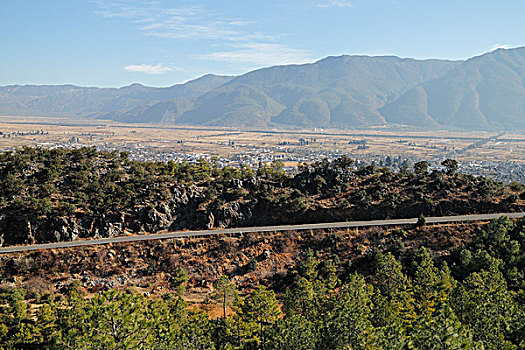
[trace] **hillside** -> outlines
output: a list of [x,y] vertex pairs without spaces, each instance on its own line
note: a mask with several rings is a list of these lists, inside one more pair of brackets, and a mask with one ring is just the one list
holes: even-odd
[[435,79],[424,83],[408,91],[395,101],[380,110],[388,122],[392,123],[425,126],[444,126],[470,129],[477,127],[482,129],[493,128],[512,128],[525,129],[525,48],[510,50],[500,49],[484,55],[470,59],[459,65],[439,79]]
[[[251,72],[241,76],[197,99],[195,108],[188,112],[182,114],[178,122],[214,125],[237,125],[241,123],[247,126],[260,125],[282,125],[314,127],[380,125],[386,122],[377,110],[409,88],[428,80],[442,75],[453,67],[456,63],[436,60],[421,61],[388,57],[342,56],[330,57],[312,64],[272,67]],[[239,120],[239,115],[248,115],[249,119],[243,122]]]
[[521,211],[525,208],[525,187],[517,184],[505,185],[485,178],[455,173],[454,169],[429,173],[425,169],[425,162],[415,164],[415,173],[405,168],[397,174],[390,169],[371,166],[356,168],[352,166],[353,161],[345,157],[329,162],[325,159],[310,166],[303,166],[296,175],[286,175],[280,162],[264,165],[254,174],[250,168],[220,168],[215,164],[203,160],[197,163],[145,162],[130,161],[125,153],[98,152],[93,148],[82,148],[73,150],[24,148],[13,152],[0,153],[0,176],[5,180],[0,183],[0,238],[3,245],[9,245],[76,240],[80,238],[109,237],[131,233],[150,233],[168,230],[201,229],[219,227],[239,227],[395,218],[412,218],[421,215],[430,216]]
[[196,238],[20,253],[3,257],[0,269],[0,328],[0,344],[8,348],[93,349],[121,348],[140,349],[306,349],[317,350],[340,349],[402,349],[407,344],[416,349],[435,349],[439,343],[446,349],[519,349],[524,347],[524,237],[525,221],[502,218],[488,223],[450,225],[299,232],[273,232],[224,237]]

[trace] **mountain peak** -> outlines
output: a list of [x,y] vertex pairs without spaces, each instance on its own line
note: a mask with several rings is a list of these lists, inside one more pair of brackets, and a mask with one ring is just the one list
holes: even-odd
[[141,90],[145,88],[145,86],[139,83],[134,83],[127,86],[122,87],[118,90],[136,90],[140,89]]

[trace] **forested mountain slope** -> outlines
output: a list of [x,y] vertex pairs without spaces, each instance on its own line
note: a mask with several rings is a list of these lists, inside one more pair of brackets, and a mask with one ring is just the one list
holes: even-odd
[[0,295],[0,345],[7,348],[86,349],[128,348],[133,349],[330,349],[520,349],[524,348],[525,312],[524,303],[525,221],[500,218],[482,226],[478,224],[413,227],[303,233],[283,232],[224,237],[192,238],[170,242],[162,241],[22,253],[2,257]]

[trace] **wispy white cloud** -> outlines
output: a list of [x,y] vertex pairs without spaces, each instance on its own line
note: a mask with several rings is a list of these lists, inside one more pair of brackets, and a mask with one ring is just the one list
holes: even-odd
[[225,19],[201,6],[163,7],[156,2],[143,2],[112,0],[94,0],[98,8],[97,13],[106,18],[126,18],[131,20],[143,31],[149,36],[170,39],[214,39],[235,40],[242,37],[246,34],[242,28],[248,25],[251,22],[238,19]]
[[[214,52],[197,56],[201,59],[233,63],[241,63],[251,67],[257,67],[265,65],[311,62],[308,51],[290,47],[279,42],[283,35],[260,32],[252,30],[255,22],[241,18],[233,18],[217,14],[201,6],[165,7],[155,1],[121,0],[92,0],[98,7],[97,13],[106,18],[125,18],[131,21],[148,36],[166,39],[191,40],[204,40],[213,42],[213,46],[207,43],[208,47],[223,47],[227,49],[218,49]],[[126,70],[151,74],[162,74],[168,71],[168,67],[144,65],[132,65],[125,68]],[[343,4],[346,0],[325,0],[320,2]]]
[[152,65],[146,64],[141,64],[137,65],[128,65],[124,67],[125,70],[131,72],[141,73],[155,75],[161,75],[173,70],[172,68],[164,66],[161,64]]
[[353,6],[351,2],[347,0],[316,0],[313,5],[316,7],[324,8],[341,7],[351,7]]
[[314,60],[309,56],[309,52],[305,50],[294,49],[282,44],[270,43],[242,43],[234,46],[232,50],[211,53],[200,56],[200,58],[208,60],[236,63],[259,66],[280,65],[287,64],[312,62]]
[[147,35],[161,38],[170,39],[178,38],[179,39],[225,39],[229,37],[234,38],[241,34],[235,29],[218,22],[214,23],[208,23],[204,24],[200,23],[190,23],[185,20],[178,20],[171,19],[146,25],[139,28],[145,31]]
[[97,7],[96,13],[106,18],[136,18],[140,17],[145,14],[141,11],[144,9],[133,5],[133,2],[129,1],[115,0],[91,0]]

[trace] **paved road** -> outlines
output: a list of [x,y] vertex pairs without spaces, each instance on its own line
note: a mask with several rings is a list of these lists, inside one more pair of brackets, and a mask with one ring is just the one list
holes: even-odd
[[[64,242],[32,245],[3,247],[0,248],[0,254],[47,249],[53,249],[105,244],[165,239],[210,236],[214,235],[248,233],[301,230],[325,229],[348,228],[375,226],[390,226],[416,224],[417,218],[405,219],[376,220],[310,224],[270,226],[220,229],[171,232],[167,233],[126,236],[120,236],[113,238],[109,238]],[[525,213],[498,213],[496,214],[483,214],[452,216],[438,217],[430,217],[426,218],[426,223],[445,223],[475,221],[484,221],[505,216],[512,218],[518,218],[525,217]]]

